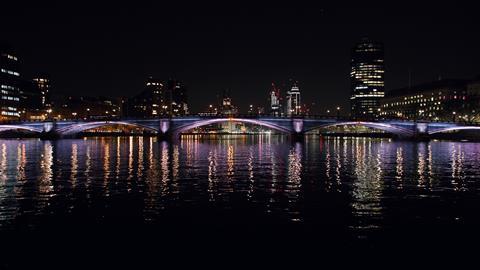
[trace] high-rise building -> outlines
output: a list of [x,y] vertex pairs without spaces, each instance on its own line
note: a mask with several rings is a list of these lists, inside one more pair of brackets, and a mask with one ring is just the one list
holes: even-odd
[[276,87],[277,86],[273,83],[272,82],[272,87],[270,91],[270,113],[274,116],[280,116],[281,114],[281,104],[280,89]]
[[164,115],[168,114],[167,109],[163,83],[159,80],[149,77],[146,82],[144,93],[149,98],[147,98],[149,105],[147,105],[148,109],[148,114],[153,117],[159,115]]
[[22,80],[19,89],[19,93],[20,103],[18,107],[20,114],[20,118],[23,120],[45,120],[48,115],[43,103],[44,97],[41,90],[36,82],[32,80]]
[[169,114],[169,107],[165,96],[163,83],[159,80],[149,77],[146,81],[144,90],[140,93],[132,98],[128,99],[127,103],[124,109],[123,115],[129,117],[142,117],[147,118],[156,117]]
[[167,90],[170,97],[171,115],[174,116],[186,115],[189,111],[188,105],[187,90],[185,86],[180,82],[176,80],[170,79],[167,84]]
[[51,106],[51,100],[50,102],[51,96],[50,98],[51,92],[50,94],[51,86],[51,82],[49,76],[45,75],[36,76],[33,80],[40,92],[41,98],[41,103],[42,105],[45,109],[49,109]]
[[19,69],[19,62],[16,55],[8,44],[2,43],[0,42],[0,111],[0,120],[18,120],[20,116],[20,112],[19,107],[20,103],[20,99],[19,95],[21,83]]
[[223,93],[223,95],[221,103],[221,114],[226,115],[233,115],[238,113],[236,112],[238,112],[236,108],[233,104],[232,99],[228,90],[224,90]]
[[385,70],[384,63],[384,47],[382,43],[372,41],[367,38],[363,38],[352,50],[351,63],[351,115],[353,118],[364,119],[373,119],[379,116],[380,110],[380,102],[384,95],[384,74]]
[[300,90],[298,86],[298,82],[296,81],[291,81],[291,86],[289,90],[287,92],[287,116],[291,116],[300,115],[301,113],[301,99]]

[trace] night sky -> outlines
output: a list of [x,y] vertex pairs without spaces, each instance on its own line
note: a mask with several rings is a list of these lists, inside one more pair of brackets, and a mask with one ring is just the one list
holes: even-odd
[[2,3],[0,18],[0,38],[13,45],[22,61],[22,73],[28,78],[39,72],[49,73],[53,81],[54,91],[82,95],[131,96],[141,91],[146,77],[153,76],[162,79],[175,78],[185,82],[188,88],[191,108],[197,112],[216,100],[216,94],[225,89],[230,89],[235,102],[245,112],[247,104],[265,105],[272,80],[282,85],[291,78],[299,80],[304,102],[316,102],[315,111],[323,111],[328,107],[347,106],[350,90],[349,73],[350,49],[363,35],[384,42],[386,50],[386,89],[392,89],[407,86],[411,69],[413,84],[443,78],[469,78],[480,74],[480,24],[475,7],[456,4],[433,7],[413,5],[402,2],[402,6],[352,7],[346,3],[343,7],[302,4],[291,0],[289,4],[249,2],[214,2],[197,4],[175,1],[167,4],[162,1],[132,1],[128,4],[118,3],[107,4],[82,1],[76,3],[32,3],[17,1],[9,4]]

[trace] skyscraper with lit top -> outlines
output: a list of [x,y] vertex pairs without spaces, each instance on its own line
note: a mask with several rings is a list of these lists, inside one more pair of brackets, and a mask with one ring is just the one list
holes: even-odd
[[300,90],[298,86],[298,82],[296,81],[291,80],[291,86],[287,93],[286,100],[287,98],[286,110],[287,110],[286,114],[290,117],[291,116],[300,115],[301,113],[301,99]]
[[384,95],[384,74],[385,70],[384,63],[384,47],[382,43],[373,41],[367,38],[363,38],[352,50],[351,61],[351,117],[358,119],[376,119],[380,113],[380,102]]
[[276,86],[274,83],[272,83],[270,93],[270,111],[273,116],[280,116],[281,114],[281,102],[280,91]]

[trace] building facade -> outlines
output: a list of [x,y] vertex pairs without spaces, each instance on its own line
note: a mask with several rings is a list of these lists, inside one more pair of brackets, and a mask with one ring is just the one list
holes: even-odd
[[351,99],[351,117],[358,119],[374,119],[378,117],[379,113],[381,99],[384,97],[384,75],[385,71],[384,60],[384,47],[382,43],[372,41],[366,38],[365,38],[352,49],[351,60]]
[[293,81],[292,80],[290,89],[287,91],[286,100],[287,104],[286,105],[286,115],[290,117],[291,116],[299,115],[303,112],[301,111],[302,107],[301,102],[301,97],[300,90],[298,86],[298,82],[297,81]]
[[100,97],[70,96],[54,95],[56,96],[52,96],[53,111],[51,114],[51,118],[57,120],[97,120],[118,119],[121,115],[121,100],[116,98]]
[[21,82],[19,70],[19,60],[15,53],[9,45],[5,43],[0,43],[0,114],[0,120],[5,121],[18,120],[20,117],[20,92]]
[[426,121],[455,121],[476,122],[480,122],[480,77],[470,80],[448,79],[418,85],[406,88],[392,90],[388,92],[382,101],[381,110],[381,117],[387,119],[396,119]]
[[231,98],[230,93],[228,90],[224,90],[226,91],[223,91],[223,96],[221,102],[221,108],[220,113],[223,115],[234,115],[238,113],[238,111],[236,107],[234,105]]
[[280,89],[276,87],[277,86],[273,83],[272,82],[270,93],[270,114],[273,116],[281,116],[281,102]]
[[32,80],[21,80],[19,92],[20,103],[18,107],[20,114],[20,119],[30,121],[42,121],[47,119],[48,115],[43,102],[43,96],[41,90],[38,86],[36,82]]
[[173,116],[180,116],[189,114],[188,101],[187,90],[184,84],[177,80],[170,79],[167,83],[167,90],[170,97],[169,99],[170,109],[171,107],[170,114]]
[[146,80],[143,90],[137,95],[133,97],[127,99],[123,106],[123,115],[127,117],[133,117],[148,118],[157,117],[169,114],[169,107],[166,100],[163,82],[154,78],[150,77]]
[[33,82],[35,83],[37,89],[39,90],[41,98],[41,105],[47,110],[52,107],[51,106],[51,99],[50,95],[51,87],[51,81],[49,76],[47,75],[40,75],[42,76],[37,76],[33,78]]

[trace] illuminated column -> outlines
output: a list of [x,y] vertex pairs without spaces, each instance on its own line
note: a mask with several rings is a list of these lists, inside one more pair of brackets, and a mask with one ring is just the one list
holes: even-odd
[[159,128],[158,137],[162,140],[170,140],[172,139],[171,124],[171,119],[168,118],[164,118],[159,120]]
[[304,124],[303,119],[292,119],[292,139],[297,140],[303,140],[304,136]]
[[43,124],[42,131],[39,138],[49,140],[59,139],[61,136],[61,135],[57,130],[57,124],[55,121],[52,121],[48,122],[44,122]]

